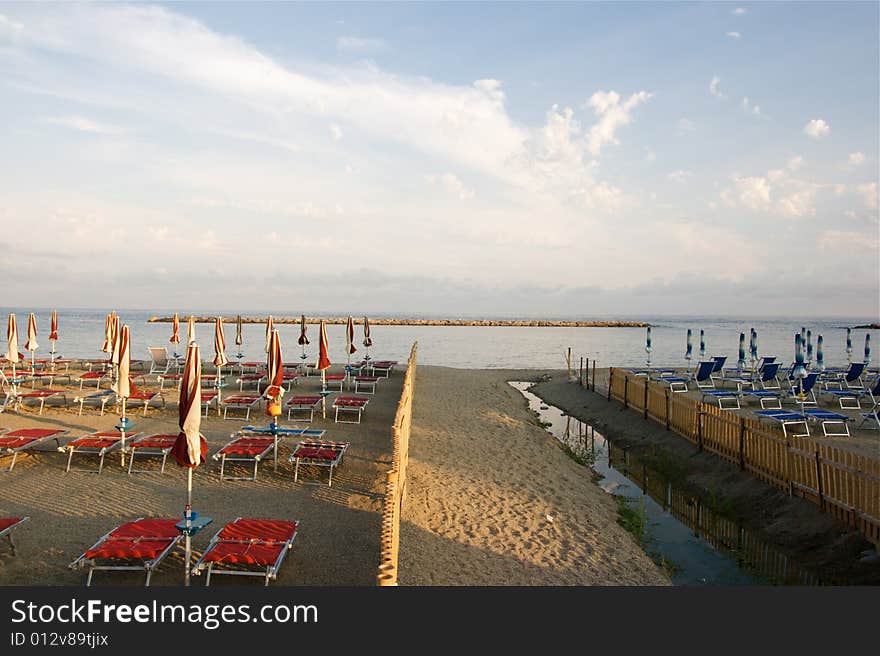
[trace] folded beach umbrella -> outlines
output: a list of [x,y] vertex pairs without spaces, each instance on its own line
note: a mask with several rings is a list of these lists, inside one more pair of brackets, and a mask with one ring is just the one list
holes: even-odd
[[753,329],[753,336],[752,357],[756,363],[759,359],[759,344],[758,335],[757,331]]
[[[13,381],[16,377],[16,365],[20,360],[18,348],[18,340],[16,319],[14,313],[10,313],[8,318],[7,333],[8,350],[6,356],[7,360],[12,364],[12,373]],[[13,390],[15,384],[13,382]]]
[[866,365],[870,363],[871,359],[870,338],[870,334],[866,333],[865,339],[864,356],[864,361]]
[[848,362],[851,362],[852,345],[851,332],[851,328],[848,327],[846,330],[846,350]]
[[703,328],[700,331],[700,360],[704,360],[706,351],[705,340],[705,334]]
[[692,351],[693,347],[692,342],[692,330],[689,328],[687,331],[686,344],[686,348],[685,359],[689,361],[692,359]]
[[331,365],[329,358],[329,344],[326,331],[325,321],[321,319],[319,330],[319,352],[316,364],[316,369],[321,371],[322,381],[322,389],[325,389],[325,370],[329,368]]
[[124,466],[125,452],[125,433],[129,422],[126,416],[126,408],[127,400],[131,394],[130,367],[130,335],[128,325],[123,325],[119,328],[117,341],[119,357],[117,379],[110,387],[116,394],[120,401],[121,409],[121,415],[120,426],[122,463]]
[[369,352],[369,348],[373,345],[370,333],[370,327],[368,318],[365,315],[364,320],[364,337],[363,344],[365,348],[365,360],[370,360]]
[[112,348],[112,313],[108,313],[105,319],[105,329],[104,342],[102,346],[101,351],[105,353],[110,353]]
[[[208,450],[207,442],[200,432],[201,412],[201,364],[198,344],[189,344],[187,351],[179,398],[179,433],[171,453],[179,465],[187,468],[187,494],[184,518],[188,529],[193,518],[192,509],[192,470],[205,461]],[[189,585],[191,548],[189,530],[185,532],[185,585]]]
[[792,373],[794,377],[801,379],[805,378],[807,375],[806,369],[804,365],[805,364],[802,339],[800,334],[795,334],[795,367]]
[[112,365],[118,365],[120,361],[120,325],[119,316],[113,311],[111,318],[111,355],[110,360]]
[[50,351],[50,359],[54,364],[55,344],[58,338],[58,327],[57,312],[53,309],[50,325],[50,332],[49,339],[51,344]]
[[267,319],[266,326],[266,339],[265,350],[267,354],[270,348],[270,344],[272,332],[274,329],[274,322],[273,318],[270,314]]
[[196,342],[195,331],[195,317],[192,315],[190,315],[188,320],[187,333],[187,340],[188,346]]
[[807,329],[806,338],[806,362],[811,363],[813,359],[812,331]]
[[179,332],[180,328],[179,317],[178,313],[175,312],[173,316],[172,325],[172,335],[169,342],[174,345],[178,345],[180,342],[180,337]]
[[745,334],[741,331],[739,339],[738,358],[737,365],[738,369],[743,370],[746,365],[745,357],[746,359],[745,340]]
[[652,342],[651,335],[651,327],[648,325],[646,333],[646,346],[645,348],[647,356],[647,366],[650,367],[651,363]]
[[242,326],[242,320],[241,315],[237,315],[236,323],[236,327],[235,344],[240,347],[243,343]]
[[819,335],[817,339],[816,360],[815,366],[817,370],[821,372],[825,370],[824,358],[823,343],[823,336]]
[[281,413],[281,400],[284,394],[283,379],[283,362],[279,335],[278,330],[273,329],[269,342],[269,350],[267,354],[267,364],[268,386],[265,393],[267,399],[266,414],[272,418],[272,425],[277,427],[277,418]]
[[215,328],[214,345],[215,355],[213,362],[216,367],[216,384],[218,395],[218,403],[217,403],[218,417],[220,414],[220,397],[222,373],[222,367],[229,363],[228,358],[225,351],[226,346],[222,323],[222,317],[218,316],[216,320]]
[[748,350],[749,358],[752,363],[753,367],[755,358],[754,356],[755,352],[755,340],[756,334],[754,328],[750,328],[750,332]]
[[31,369],[34,370],[35,360],[35,352],[39,346],[37,342],[37,332],[35,316],[33,312],[29,313],[28,328],[28,338],[24,349],[31,352]]

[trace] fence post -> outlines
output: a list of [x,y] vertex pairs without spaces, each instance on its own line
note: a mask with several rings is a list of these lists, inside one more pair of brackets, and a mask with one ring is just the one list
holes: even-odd
[[607,400],[610,402],[612,398],[613,374],[615,368],[611,367],[609,369],[609,378],[608,389]]
[[703,425],[702,418],[703,414],[702,405],[701,403],[697,411],[697,429],[698,449],[699,453],[703,451]]
[[589,391],[589,369],[590,371],[589,357],[585,357],[585,368],[584,377],[581,383],[582,387],[584,387]]
[[624,386],[623,403],[623,407],[626,408],[628,407],[628,384],[629,376],[626,374],[624,374]]
[[818,449],[815,453],[816,472],[817,480],[817,488],[819,500],[820,509],[824,510],[824,499],[822,481],[821,472],[821,468],[820,455]]
[[740,416],[739,450],[740,469],[744,471],[745,469],[744,444],[745,432],[745,418]]
[[643,417],[646,421],[648,418],[648,401],[649,389],[648,380],[646,377],[644,385],[644,413]]
[[670,430],[670,393],[668,389],[664,389],[665,405],[665,427],[667,431]]
[[581,386],[583,386],[583,360],[584,360],[583,356],[581,356],[579,361],[578,378],[580,387]]
[[596,363],[595,358],[593,362],[592,381],[592,389],[595,393],[595,387],[596,367]]

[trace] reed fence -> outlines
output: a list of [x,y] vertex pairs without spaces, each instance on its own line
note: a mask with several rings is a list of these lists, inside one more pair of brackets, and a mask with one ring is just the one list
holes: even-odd
[[[631,409],[677,433],[695,445],[699,450],[715,454],[756,477],[794,496],[803,497],[859,531],[876,545],[880,546],[880,460],[808,438],[792,438],[756,419],[747,418],[669,390],[667,386],[650,381],[646,377],[610,368],[601,393]],[[590,374],[589,361],[581,368],[579,380],[583,387],[596,391],[596,361]]]
[[418,342],[414,342],[408,361],[401,394],[392,430],[392,468],[387,472],[384,496],[381,535],[380,558],[376,583],[380,586],[397,586],[400,525],[400,520],[406,492],[408,453],[412,413],[412,404],[414,392]]

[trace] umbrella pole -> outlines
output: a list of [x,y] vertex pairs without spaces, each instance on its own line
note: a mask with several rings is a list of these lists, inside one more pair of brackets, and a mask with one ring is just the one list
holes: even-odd
[[122,401],[121,426],[120,435],[121,433],[121,464],[124,469],[125,465],[125,441],[126,413],[127,397],[123,397]]
[[221,416],[220,407],[221,409],[222,395],[221,388],[222,372],[222,366],[218,366],[217,369],[216,387],[217,389],[217,413],[219,418]]
[[190,534],[191,524],[191,518],[190,513],[191,509],[192,489],[192,468],[187,466],[187,499],[185,515],[186,515],[185,550],[185,586],[190,587],[190,572],[191,550],[191,538]]

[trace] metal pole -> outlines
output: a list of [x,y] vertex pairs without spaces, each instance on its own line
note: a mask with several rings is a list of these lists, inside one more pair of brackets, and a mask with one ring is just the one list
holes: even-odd
[[[191,523],[190,513],[186,513],[187,515],[185,529],[186,529],[185,540],[185,586],[190,586],[190,571],[191,549],[191,539],[190,535]],[[191,509],[192,489],[192,467],[187,467],[187,508]]]

